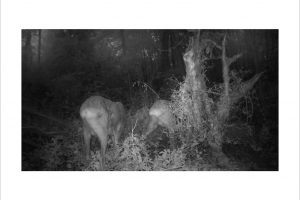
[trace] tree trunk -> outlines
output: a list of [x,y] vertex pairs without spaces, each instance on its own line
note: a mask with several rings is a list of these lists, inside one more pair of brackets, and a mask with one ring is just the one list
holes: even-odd
[[38,31],[38,63],[39,69],[41,66],[41,42],[42,32],[40,28]]
[[32,64],[32,48],[31,44],[32,34],[31,30],[24,30],[23,33],[25,38],[24,57],[24,62],[25,68],[30,69]]
[[170,67],[173,71],[174,70],[173,55],[172,47],[173,45],[172,35],[170,31],[170,34],[168,38],[168,56]]
[[162,72],[166,72],[169,68],[170,65],[169,58],[170,44],[169,46],[171,31],[169,30],[165,30],[163,31],[162,32],[162,37],[161,42],[162,40],[161,46],[162,44],[161,53],[161,66],[160,68]]
[[[231,57],[227,57],[226,52],[226,37],[224,37],[221,48],[220,46],[216,47],[222,51],[221,60],[222,58],[223,86],[223,90],[220,94],[219,100],[214,102],[213,99],[210,99],[207,92],[207,88],[205,80],[205,65],[202,64],[208,59],[203,53],[206,45],[199,42],[200,40],[200,32],[192,40],[191,47],[189,51],[185,53],[183,58],[186,66],[186,77],[183,89],[184,96],[188,96],[183,101],[187,99],[190,101],[185,103],[187,106],[186,110],[192,113],[193,125],[194,130],[200,133],[203,125],[210,127],[209,134],[206,138],[211,147],[213,156],[220,165],[229,166],[229,160],[222,150],[223,138],[223,134],[222,129],[233,105],[241,99],[254,85],[260,77],[261,73],[256,75],[249,80],[242,83],[234,88],[231,88],[230,84],[230,65],[242,56],[241,54],[237,54]],[[216,105],[216,111],[212,115],[211,108],[211,101]]]
[[126,35],[125,30],[120,30],[120,31],[122,42],[123,56],[125,57],[127,53],[126,37]]

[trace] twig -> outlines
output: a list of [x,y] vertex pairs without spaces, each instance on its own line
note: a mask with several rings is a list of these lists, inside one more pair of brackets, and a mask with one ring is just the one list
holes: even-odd
[[207,90],[208,91],[201,91],[204,93],[208,93],[217,95],[221,95],[221,93],[217,92],[215,92]]
[[226,35],[225,35],[223,40],[222,43],[222,70],[224,85],[224,92],[226,99],[228,98],[229,94],[229,67],[227,62],[225,61],[227,61],[226,52]]
[[242,53],[238,53],[240,54],[237,54],[231,57],[226,59],[227,65],[229,66],[239,58],[242,56]]
[[142,84],[148,88],[159,98],[161,97],[148,85],[148,84],[144,82],[138,81],[137,82]]
[[138,119],[135,121],[135,124],[133,128],[132,129],[131,134],[133,138],[133,133],[136,127]]

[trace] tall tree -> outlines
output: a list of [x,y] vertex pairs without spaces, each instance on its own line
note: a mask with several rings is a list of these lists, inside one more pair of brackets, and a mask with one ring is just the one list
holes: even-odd
[[32,65],[32,61],[33,55],[31,42],[32,38],[32,31],[30,30],[22,30],[22,36],[24,40],[23,53],[23,59],[22,61],[24,70],[28,70],[31,66]]
[[42,31],[40,28],[38,31],[38,65],[40,69],[41,63],[41,45]]
[[[229,57],[226,52],[226,34],[223,38],[222,44],[220,45],[211,40],[205,39],[205,40],[200,37],[200,31],[192,38],[189,50],[184,54],[184,58],[186,69],[186,76],[183,87],[183,102],[188,102],[184,104],[184,109],[187,115],[191,115],[192,122],[194,130],[198,130],[202,137],[206,138],[212,148],[214,156],[221,165],[228,165],[228,159],[222,151],[223,135],[222,129],[223,129],[226,119],[229,117],[229,113],[235,103],[245,96],[248,91],[251,90],[260,77],[262,73],[259,73],[255,75],[249,80],[235,84],[230,84],[230,66],[239,59],[243,55],[239,53]],[[221,59],[222,63],[222,72],[223,82],[220,87],[220,91],[218,93],[219,98],[215,99],[209,96],[209,92],[205,80],[205,71],[206,67],[205,62],[211,59]],[[211,51],[214,49],[221,51],[221,56],[212,58],[208,56],[207,52]],[[203,132],[201,131],[203,127],[209,127],[209,134],[207,135],[202,136]]]
[[162,45],[161,52],[161,66],[160,68],[163,72],[168,71],[168,70],[170,66],[170,53],[168,53],[172,50],[170,50],[171,44],[170,45],[171,39],[170,41],[171,33],[173,31],[169,30],[163,30],[161,34],[162,34],[161,39],[161,47]]

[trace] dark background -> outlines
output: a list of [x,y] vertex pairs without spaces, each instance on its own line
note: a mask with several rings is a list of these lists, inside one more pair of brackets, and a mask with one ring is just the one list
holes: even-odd
[[[144,106],[150,106],[157,97],[153,92],[146,88],[141,83],[145,83],[150,87],[163,99],[170,99],[173,90],[179,88],[176,81],[183,82],[185,74],[185,68],[182,56],[187,49],[190,37],[194,35],[194,30],[22,30],[22,170],[40,170],[47,169],[45,162],[50,156],[40,152],[52,141],[60,138],[64,139],[71,131],[64,127],[80,127],[79,108],[82,102],[91,95],[100,95],[114,101],[121,101],[129,113],[133,113],[138,109]],[[252,139],[264,149],[258,152],[253,151],[241,141],[237,144],[224,145],[224,151],[236,159],[244,163],[255,163],[254,170],[278,170],[278,30],[201,30],[201,37],[208,38],[220,44],[225,34],[228,36],[227,55],[234,55],[241,52],[243,56],[230,67],[237,72],[244,81],[258,73],[265,72],[250,93],[251,101],[242,100],[236,107],[251,109],[251,115],[240,113],[233,113],[234,120],[242,123],[246,123],[253,128]],[[221,60],[209,60],[209,67],[206,73],[208,87],[222,82]],[[66,161],[72,155],[61,155]],[[267,128],[269,134],[263,134]],[[66,168],[62,167],[58,169],[64,170]],[[74,141],[80,142],[78,138]]]

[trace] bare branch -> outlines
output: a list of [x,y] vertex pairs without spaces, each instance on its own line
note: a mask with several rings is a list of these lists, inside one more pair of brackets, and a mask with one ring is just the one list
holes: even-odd
[[254,85],[259,79],[264,72],[262,72],[257,74],[250,79],[244,82],[230,94],[231,102],[231,104],[233,104],[239,101],[239,99],[246,95],[247,92],[252,89]]
[[224,89],[224,93],[227,98],[229,95],[229,80],[230,82],[229,72],[230,68],[229,70],[230,65],[242,56],[242,54],[240,53],[235,55],[230,58],[229,59],[226,55],[226,34],[222,42],[222,61],[223,73]]
[[226,35],[225,35],[223,40],[222,43],[222,65],[223,71],[222,69],[223,74],[224,88],[224,93],[226,98],[230,97],[229,96],[229,66],[227,65],[226,48]]
[[240,53],[233,56],[234,57],[228,58],[226,60],[228,66],[229,66],[238,59],[242,56],[242,53]]
[[264,72],[259,73],[257,74],[247,81],[246,81],[243,83],[242,84],[240,88],[240,92],[243,94],[246,94],[254,85],[259,79]]
[[137,123],[138,119],[135,121],[134,127],[133,125],[131,133],[131,134],[133,138],[135,128],[136,128]]
[[161,98],[160,97],[157,92],[153,91],[155,90],[153,89],[146,83],[141,81],[137,81],[138,84],[142,84],[145,88],[147,88],[154,93],[157,97],[157,98]]

